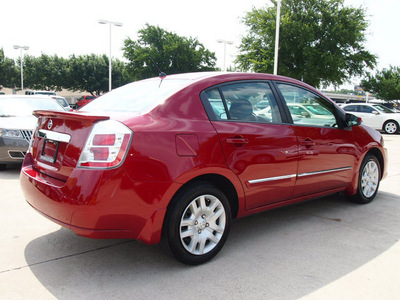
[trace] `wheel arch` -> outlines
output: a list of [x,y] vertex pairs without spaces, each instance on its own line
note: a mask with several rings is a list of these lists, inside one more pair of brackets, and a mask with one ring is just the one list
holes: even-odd
[[222,175],[212,173],[208,173],[195,177],[188,181],[179,188],[174,195],[169,203],[168,202],[167,211],[168,211],[174,203],[174,199],[179,196],[182,191],[187,189],[199,183],[205,183],[203,182],[209,183],[213,185],[224,193],[228,200],[231,207],[232,218],[236,218],[238,214],[239,208],[239,196],[235,187],[233,183],[229,179]]
[[357,170],[355,170],[354,175],[352,182],[352,183],[349,187],[344,193],[349,196],[354,195],[357,191],[358,188],[359,170],[361,166],[362,162],[366,156],[370,154],[376,157],[380,165],[380,179],[384,179],[386,172],[386,168],[384,156],[381,149],[377,148],[378,147],[373,147],[364,153],[364,154],[359,160],[359,164],[357,164]]
[[384,160],[382,152],[377,148],[372,148],[366,153],[364,157],[368,155],[369,154],[373,155],[378,159],[380,166],[380,178],[382,179],[385,172],[383,171],[387,168],[386,167],[384,164]]

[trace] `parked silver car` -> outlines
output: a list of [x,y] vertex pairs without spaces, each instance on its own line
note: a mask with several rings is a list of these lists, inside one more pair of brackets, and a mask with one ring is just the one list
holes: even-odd
[[0,169],[4,169],[7,164],[21,164],[24,158],[30,142],[33,130],[38,119],[31,114],[35,110],[45,110],[66,111],[57,101],[46,96],[39,97],[11,95],[0,95]]

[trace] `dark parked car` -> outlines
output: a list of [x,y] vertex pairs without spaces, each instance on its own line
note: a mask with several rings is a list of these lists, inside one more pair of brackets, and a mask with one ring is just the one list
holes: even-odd
[[[188,264],[199,264],[209,260],[219,252],[227,238],[232,219],[338,192],[342,192],[358,203],[369,203],[376,196],[381,178],[385,177],[387,168],[386,153],[380,133],[360,124],[359,118],[346,113],[314,88],[294,79],[266,74],[228,73],[191,73],[137,81],[117,89],[88,104],[82,109],[73,113],[42,111],[34,112],[40,121],[21,173],[21,184],[25,197],[31,206],[53,221],[74,231],[79,235],[94,238],[132,238],[151,244],[161,242],[162,247],[181,261]],[[329,113],[329,118],[293,117],[288,107],[290,103],[310,104]],[[268,117],[255,115],[252,108],[267,98],[270,109]]]
[[8,164],[20,164],[22,163],[30,141],[34,127],[37,122],[37,118],[32,115],[32,111],[42,109],[61,111],[66,111],[54,100],[46,96],[31,97],[33,96],[0,95],[0,168],[4,168]]

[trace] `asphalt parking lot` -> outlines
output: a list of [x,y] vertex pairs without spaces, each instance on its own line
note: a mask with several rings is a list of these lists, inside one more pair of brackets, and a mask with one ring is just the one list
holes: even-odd
[[40,216],[24,200],[19,185],[19,167],[12,167],[0,172],[0,188],[1,192],[0,213],[0,299],[225,299],[399,299],[400,292],[400,135],[383,135],[389,154],[389,173],[387,178],[381,182],[380,192],[371,204],[359,205],[349,202],[342,196],[336,195],[247,217],[234,222],[227,243],[217,257],[207,264],[195,267],[186,266],[166,256],[157,245],[149,246],[130,240],[93,240],[80,237]]

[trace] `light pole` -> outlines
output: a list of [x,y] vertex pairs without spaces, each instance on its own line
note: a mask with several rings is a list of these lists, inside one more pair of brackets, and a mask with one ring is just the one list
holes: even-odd
[[123,24],[119,22],[110,21],[106,20],[98,20],[98,23],[101,24],[109,24],[109,91],[111,91],[112,87],[112,74],[112,53],[111,48],[112,50],[111,43],[111,39],[112,25],[116,26],[121,27]]
[[20,49],[20,62],[21,78],[21,88],[22,92],[24,91],[23,82],[23,59],[22,50],[29,50],[29,46],[27,46],[13,45],[14,49]]
[[223,43],[224,45],[224,53],[223,66],[223,70],[225,73],[226,69],[226,65],[225,67],[226,61],[226,45],[229,44],[229,45],[233,44],[233,41],[228,41],[220,39],[216,41],[219,43]]
[[278,65],[278,56],[279,42],[279,38],[280,20],[280,14],[281,2],[282,1],[278,0],[277,5],[277,9],[276,26],[276,30],[275,43],[275,47],[274,66],[274,75],[277,75]]

